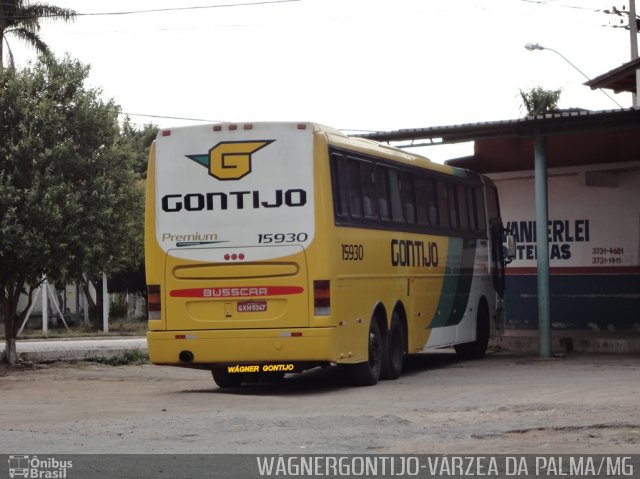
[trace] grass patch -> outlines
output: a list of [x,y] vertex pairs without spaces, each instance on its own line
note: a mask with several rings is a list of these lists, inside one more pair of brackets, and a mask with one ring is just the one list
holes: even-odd
[[149,357],[147,353],[141,350],[135,349],[133,350],[127,350],[114,356],[107,358],[88,358],[87,361],[113,366],[137,365],[148,364],[149,362]]
[[[25,328],[17,339],[49,339],[66,338],[89,337],[128,336],[145,336],[147,331],[147,323],[146,318],[128,318],[124,319],[110,319],[109,324],[109,333],[98,331],[89,326],[71,326],[68,331],[59,320],[57,328],[50,328],[47,335],[43,335],[42,328]],[[5,340],[4,327],[0,327],[0,340]]]

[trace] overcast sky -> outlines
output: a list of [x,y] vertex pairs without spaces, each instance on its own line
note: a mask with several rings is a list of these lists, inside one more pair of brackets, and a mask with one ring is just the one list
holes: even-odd
[[[624,29],[605,27],[614,18],[599,11],[616,4],[610,0],[292,0],[287,2],[124,15],[80,16],[73,24],[43,22],[41,36],[58,56],[67,53],[92,67],[90,81],[129,113],[222,121],[309,120],[348,130],[383,130],[424,127],[523,117],[518,91],[536,86],[562,90],[560,108],[579,107],[596,110],[618,108],[601,92],[581,85],[586,79],[553,51],[526,51],[523,44],[533,42],[556,49],[592,78],[630,60],[629,33]],[[97,13],[241,3],[233,0],[50,0],[54,4],[84,13]],[[132,116],[137,124],[152,122],[162,127],[192,124],[196,121]],[[10,40],[17,64],[25,64],[36,56],[14,39]],[[437,148],[426,152],[435,159],[458,154]],[[623,106],[632,106],[629,94],[611,95]],[[619,9],[628,0],[620,0]]]

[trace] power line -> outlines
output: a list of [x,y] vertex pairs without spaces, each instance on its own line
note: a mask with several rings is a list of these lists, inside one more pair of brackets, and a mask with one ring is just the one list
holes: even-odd
[[[145,114],[125,112],[120,112],[119,115],[123,115],[144,117],[164,119],[184,120],[189,121],[195,121],[209,123],[223,123],[226,121],[220,120],[216,120],[195,118],[161,115]],[[343,132],[348,135],[351,135],[357,133],[375,133],[380,130],[352,129],[354,128],[340,128],[339,130]]]
[[260,5],[283,3],[298,2],[303,0],[264,0],[266,1],[242,3],[224,4],[201,6],[179,7],[171,7],[158,9],[140,10],[129,11],[111,12],[85,13],[78,13],[77,16],[97,16],[120,15],[165,12],[174,11],[193,10],[204,9],[221,8]]
[[[264,0],[264,1],[240,3],[221,4],[200,6],[178,7],[171,7],[158,9],[138,10],[127,11],[75,13],[73,16],[108,16],[125,15],[151,13],[207,9],[237,7],[275,4],[284,3],[299,2],[304,0]],[[16,19],[37,18],[37,15],[27,15],[23,16],[0,16],[0,19]],[[45,15],[42,17],[53,18],[64,16],[65,15]]]
[[199,118],[194,118],[171,116],[162,115],[146,114],[135,113],[125,112],[120,112],[119,115],[123,115],[145,117],[163,119],[170,119],[179,120],[194,121],[211,123],[215,123],[222,122],[222,120],[203,119]]

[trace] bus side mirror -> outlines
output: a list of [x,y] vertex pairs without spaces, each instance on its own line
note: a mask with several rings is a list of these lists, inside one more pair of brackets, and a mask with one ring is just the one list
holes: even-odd
[[514,235],[510,234],[506,234],[506,249],[508,263],[509,262],[516,258],[516,243]]

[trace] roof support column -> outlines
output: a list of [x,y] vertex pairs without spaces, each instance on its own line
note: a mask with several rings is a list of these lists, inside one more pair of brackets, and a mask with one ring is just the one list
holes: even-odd
[[640,92],[640,68],[638,68],[635,73],[636,77],[636,93],[632,93],[633,103],[633,108],[638,109],[640,109],[640,94],[637,92]]
[[547,358],[551,356],[550,302],[549,269],[548,217],[548,205],[547,172],[544,138],[540,128],[537,128],[534,133],[535,177],[536,234],[537,238],[537,282],[538,316],[540,358]]

